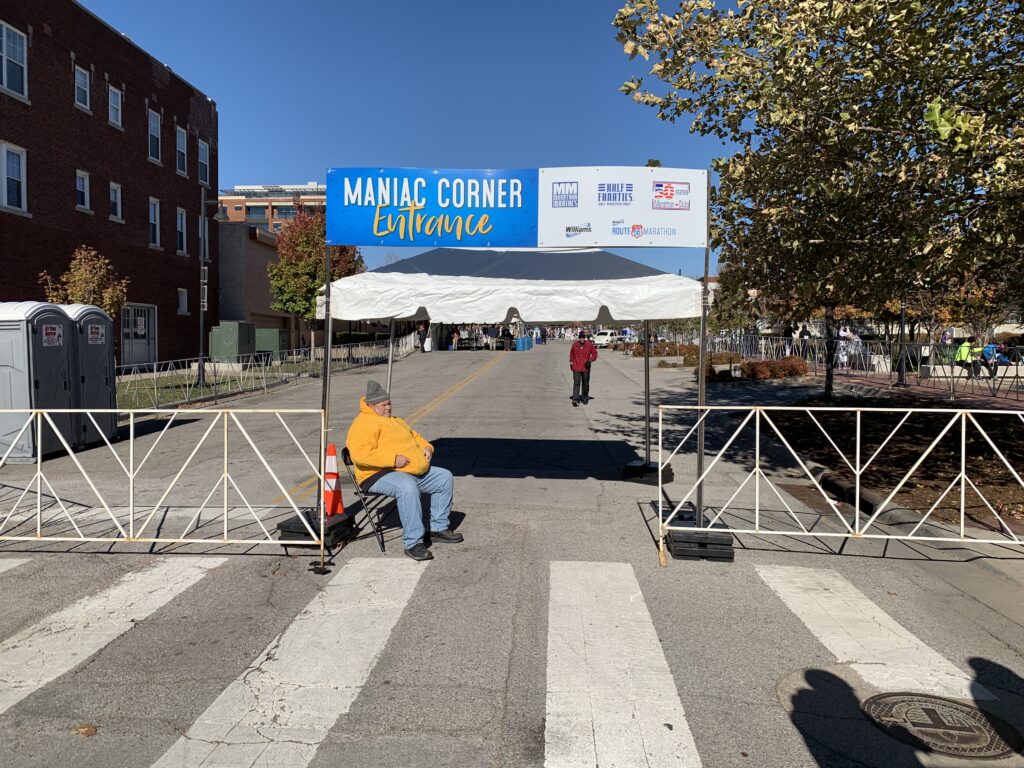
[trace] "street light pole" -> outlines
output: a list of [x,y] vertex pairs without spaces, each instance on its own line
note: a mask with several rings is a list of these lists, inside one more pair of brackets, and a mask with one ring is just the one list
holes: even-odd
[[208,264],[209,260],[208,245],[208,226],[206,212],[206,188],[201,186],[201,200],[200,233],[201,242],[200,263],[199,319],[199,353],[197,367],[196,387],[203,390],[206,386],[204,358],[205,354],[205,314],[207,307],[208,279]]

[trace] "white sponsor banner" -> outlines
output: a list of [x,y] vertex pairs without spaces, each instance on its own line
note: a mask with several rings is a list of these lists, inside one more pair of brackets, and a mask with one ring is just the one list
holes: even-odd
[[707,171],[675,168],[617,167],[539,168],[538,246],[542,248],[569,247],[707,247]]

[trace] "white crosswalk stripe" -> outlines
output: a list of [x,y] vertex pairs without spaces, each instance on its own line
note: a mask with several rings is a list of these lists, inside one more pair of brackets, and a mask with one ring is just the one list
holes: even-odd
[[0,560],[0,573],[7,571],[29,562],[28,559],[5,558]]
[[135,622],[144,619],[205,576],[208,571],[225,562],[224,557],[180,558],[165,559],[140,571],[128,574],[108,589],[83,599],[4,640],[0,645],[0,713],[4,712],[27,696],[75,667],[131,628]]
[[575,768],[583,766],[645,766],[698,768],[701,763],[681,702],[632,567],[625,563],[551,562],[550,571],[545,748],[546,768]]
[[363,687],[426,567],[420,563],[390,559],[354,559],[347,564],[285,630],[211,705],[163,757],[154,764],[159,768],[230,766],[234,768],[303,768],[312,760],[320,744],[340,716],[347,711]]
[[864,681],[883,692],[910,691],[964,699],[994,699],[992,695],[968,675],[903,627],[834,570],[801,567],[758,565],[756,569],[763,580],[801,620],[821,643],[841,662],[849,664]]

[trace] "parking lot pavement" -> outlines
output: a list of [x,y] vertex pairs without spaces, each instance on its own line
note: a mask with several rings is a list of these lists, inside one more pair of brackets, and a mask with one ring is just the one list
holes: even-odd
[[[525,353],[417,353],[395,365],[392,391],[396,414],[407,418],[437,446],[436,462],[455,474],[454,522],[467,539],[462,545],[434,544],[435,561],[421,565],[404,558],[394,516],[388,519],[385,555],[367,534],[338,553],[326,577],[309,572],[309,554],[204,545],[167,551],[144,547],[19,544],[0,544],[0,740],[5,767],[65,765],[485,766],[955,766],[957,761],[894,739],[859,713],[870,697],[899,693],[966,700],[985,709],[976,723],[936,703],[920,735],[940,734],[998,752],[997,736],[1014,741],[1001,720],[1024,730],[1024,619],[1011,601],[978,597],[1020,594],[1020,562],[1007,550],[990,550],[1004,572],[945,551],[873,542],[836,543],[744,536],[734,563],[672,561],[660,569],[650,529],[655,487],[620,480],[621,465],[643,452],[642,361],[603,351],[594,368],[590,405],[571,408],[567,344],[554,342]],[[384,380],[383,366],[337,375],[332,384],[331,437],[341,441],[368,379]],[[246,408],[315,408],[320,402],[316,381],[244,400]],[[684,371],[654,369],[651,383],[657,398],[692,399],[695,392]],[[175,428],[172,457],[184,460],[204,425],[200,418]],[[238,469],[236,480],[244,491],[262,489],[267,470],[255,461]],[[219,468],[200,462],[188,482],[197,490],[217,481]],[[252,434],[272,457],[281,440],[268,426]],[[798,396],[793,389],[771,389],[776,401]],[[730,396],[750,400],[755,394],[734,388]],[[1024,764],[1012,755],[998,765]]]

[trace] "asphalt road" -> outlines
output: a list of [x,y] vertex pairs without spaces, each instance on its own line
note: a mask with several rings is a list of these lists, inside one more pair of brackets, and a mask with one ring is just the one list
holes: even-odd
[[[392,392],[395,414],[409,418],[438,447],[435,462],[456,474],[454,517],[466,543],[432,546],[437,558],[425,566],[403,558],[398,528],[388,527],[386,554],[366,535],[338,553],[328,576],[310,573],[311,553],[263,546],[0,542],[0,766],[37,766],[459,766],[914,766],[959,764],[895,740],[860,715],[861,702],[874,695],[911,689],[976,703],[1024,732],[1024,552],[1019,548],[739,536],[735,563],[673,561],[661,569],[651,533],[656,486],[621,481],[620,466],[643,453],[642,361],[605,352],[594,366],[591,404],[571,408],[567,343],[553,343],[525,353],[417,353],[395,365]],[[167,530],[185,525],[208,494],[221,503],[227,464],[231,530],[253,536],[255,515],[269,522],[289,513],[283,495],[310,504],[309,470],[295,444],[314,456],[318,422],[311,414],[286,416],[292,435],[270,414],[240,416],[248,438],[232,423],[198,413],[180,417],[164,434],[142,427],[137,452],[156,447],[134,490],[140,515],[154,508]],[[53,507],[52,530],[70,530],[68,515],[103,531],[126,518],[128,487],[111,451],[103,446],[77,455],[96,491],[67,457],[42,465],[70,512]],[[386,377],[384,366],[337,375],[332,382],[331,436],[340,443],[368,379]],[[779,459],[768,473],[796,513],[826,530],[839,530],[795,486],[808,486],[791,464]],[[233,403],[245,409],[310,409],[319,405],[319,382],[310,381]],[[713,388],[715,402],[785,404],[815,391],[813,385]],[[651,373],[655,401],[693,402],[691,372],[655,368]],[[36,468],[19,466],[0,469],[0,514],[6,515]],[[749,471],[733,456],[708,488],[709,497],[730,496]],[[681,499],[693,469],[693,456],[683,452],[665,498]],[[1020,755],[992,761],[995,766],[1023,765]],[[98,514],[97,493],[112,510]],[[223,460],[226,422],[231,456]],[[208,444],[195,448],[212,423]]]

